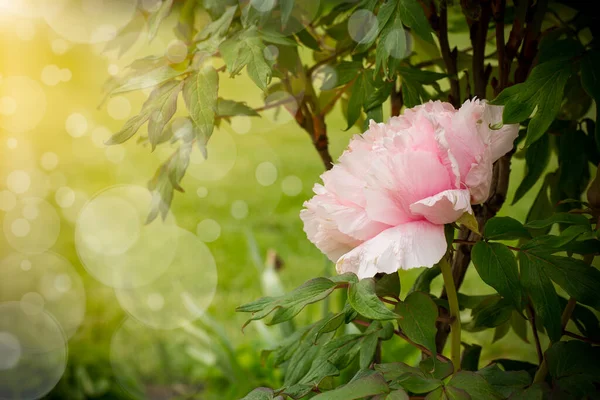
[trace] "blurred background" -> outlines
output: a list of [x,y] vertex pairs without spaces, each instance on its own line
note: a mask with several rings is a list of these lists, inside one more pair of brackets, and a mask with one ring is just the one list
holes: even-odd
[[[154,7],[156,2],[129,0],[66,0],[71,6],[47,10],[42,1],[0,0],[0,219],[0,399],[169,398],[238,399],[257,386],[279,387],[281,374],[261,351],[271,349],[295,327],[291,324],[269,327],[258,321],[241,330],[247,316],[235,313],[236,307],[262,296],[283,294],[313,277],[334,274],[334,266],[307,240],[298,215],[324,168],[308,137],[283,108],[274,108],[256,118],[241,116],[219,124],[207,147],[207,161],[196,148],[182,185],[186,192],[176,194],[168,218],[143,224],[151,203],[146,184],[174,149],[167,144],[152,151],[142,140],[108,147],[103,143],[139,110],[149,91],[132,92],[105,98],[104,83],[137,58],[178,52],[172,31],[176,21],[169,17],[154,40],[149,43],[147,21],[140,9]],[[534,361],[535,349],[512,331],[483,351],[482,362],[505,357]],[[264,106],[264,96],[245,75],[231,79],[222,74],[220,95],[256,107]],[[330,150],[335,160],[356,130],[348,131],[339,109],[328,117]],[[516,185],[523,175],[523,159],[514,159],[509,200],[501,213],[523,220],[538,187],[515,206],[509,206]],[[344,301],[338,292],[329,302],[309,307],[294,320],[294,326],[302,326],[330,311],[340,310]],[[400,341],[384,344],[383,361],[417,361],[420,355]],[[475,295],[493,292],[470,269],[462,292]],[[466,334],[467,343],[491,343],[494,339],[492,332]],[[400,271],[403,294],[422,270]],[[442,281],[435,279],[432,293],[439,293]],[[183,105],[176,115],[186,116]],[[466,43],[467,37],[452,38]]]

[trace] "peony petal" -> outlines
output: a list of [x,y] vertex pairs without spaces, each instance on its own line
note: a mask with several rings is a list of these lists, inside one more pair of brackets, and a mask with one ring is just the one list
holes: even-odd
[[406,270],[421,267],[431,267],[443,257],[447,248],[443,225],[436,225],[426,221],[414,221],[391,228],[386,230],[340,257],[336,264],[336,269],[339,274],[350,272],[354,273],[361,279],[373,276],[377,273],[392,273],[400,269]]
[[332,221],[321,218],[307,205],[308,209],[302,210],[300,214],[300,218],[304,223],[304,230],[309,240],[334,263],[340,258],[339,257],[346,253],[361,243],[361,242],[350,237],[340,232]]
[[[373,161],[372,165],[365,178],[369,189],[382,193],[381,198],[391,196],[397,206],[395,218],[399,218],[397,222],[407,222],[413,219],[410,204],[449,189],[454,189],[454,178],[443,164],[437,154],[424,151],[412,151],[404,153],[393,154],[385,153]],[[376,195],[367,195],[366,209],[368,215],[375,215],[377,209],[381,207]],[[390,204],[389,200],[385,200],[386,205]]]
[[482,119],[484,127],[487,131],[489,138],[489,144],[491,152],[492,163],[494,162],[514,148],[514,140],[518,137],[519,125],[517,124],[511,124],[503,125],[498,129],[491,129],[490,126],[495,126],[502,123],[503,106],[499,106],[491,105],[486,103]]
[[484,153],[481,161],[473,166],[465,178],[465,182],[471,193],[471,204],[481,204],[488,199],[493,175],[493,166],[489,147]]
[[413,214],[422,216],[432,223],[441,225],[454,222],[457,220],[466,212],[472,213],[470,202],[471,200],[471,195],[468,189],[450,190],[445,191],[411,204],[410,208]]

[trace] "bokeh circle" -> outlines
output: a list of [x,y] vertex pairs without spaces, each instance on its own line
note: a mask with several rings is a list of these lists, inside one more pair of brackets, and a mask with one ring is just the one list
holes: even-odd
[[177,252],[177,225],[174,216],[169,212],[165,219],[157,218],[149,223],[145,223],[151,210],[152,196],[146,188],[130,185],[113,186],[102,191],[91,198],[81,210],[77,219],[75,233],[75,243],[78,255],[87,271],[98,280],[108,286],[118,288],[129,288],[143,286],[153,281],[166,270]]
[[44,19],[53,30],[65,39],[77,43],[97,43],[104,42],[114,39],[120,30],[130,22],[136,13],[137,0],[45,0],[45,6]]
[[48,202],[41,198],[30,197],[22,199],[20,203],[5,215],[3,226],[4,233],[9,244],[17,251],[28,254],[32,254],[43,253],[52,247],[55,243],[60,232],[60,219],[56,211]]
[[[58,321],[68,338],[72,337],[82,322],[85,315],[86,303],[86,297],[82,280],[71,263],[64,258],[56,254],[48,252],[29,256],[18,253],[14,253],[7,256],[0,261],[0,266],[4,279],[0,280],[0,302],[15,301],[31,299],[35,303],[41,298],[44,310],[48,311]],[[40,298],[34,299],[32,294],[37,294]]]
[[0,304],[0,361],[0,400],[31,400],[38,399],[50,392],[63,375],[67,360],[67,340],[64,333],[55,318],[43,309],[36,313],[27,313],[21,302],[12,301]]
[[209,249],[198,237],[186,230],[180,228],[177,233],[178,239],[177,253],[171,264],[163,274],[152,282],[144,286],[125,289],[115,289],[116,296],[121,306],[135,319],[153,328],[169,330],[177,328],[202,316],[212,301],[216,290],[217,282],[217,270],[215,261]]

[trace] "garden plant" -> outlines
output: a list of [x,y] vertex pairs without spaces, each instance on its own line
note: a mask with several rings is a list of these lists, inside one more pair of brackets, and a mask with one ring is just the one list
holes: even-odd
[[[140,112],[109,140],[116,145],[132,138],[143,123],[149,121],[147,140],[153,148],[169,141],[180,145],[171,158],[161,166],[149,184],[155,199],[151,220],[166,212],[186,171],[191,151],[205,152],[215,125],[225,123],[234,116],[254,117],[271,108],[291,114],[321,158],[325,172],[301,214],[308,238],[336,264],[338,276],[316,277],[282,296],[260,298],[237,309],[249,315],[248,322],[265,319],[267,325],[286,324],[306,307],[341,292],[345,303],[309,326],[300,326],[279,345],[265,353],[284,374],[280,387],[254,389],[245,399],[305,398],[324,399],[493,399],[596,398],[600,376],[598,364],[600,332],[596,313],[600,308],[600,276],[593,259],[599,253],[600,181],[592,178],[600,161],[600,130],[596,125],[595,103],[600,97],[600,61],[597,14],[591,2],[534,0],[505,1],[387,0],[323,1],[278,0],[165,2],[149,17],[152,30],[171,12],[179,13],[176,35],[188,45],[186,58],[175,65],[164,58],[140,59],[127,75],[113,81],[112,93],[156,86]],[[492,330],[497,341],[512,330],[537,349],[537,363],[500,359],[484,365],[478,361],[482,348],[461,339],[461,332]],[[233,79],[244,70],[265,96],[265,106],[257,109],[219,95],[219,80]],[[340,104],[349,128],[358,132],[337,162],[329,155],[328,138],[337,133],[328,128],[327,115]],[[411,366],[400,359],[382,363],[382,348],[386,341],[406,341],[421,351],[421,361]],[[537,193],[525,220],[495,216],[506,201],[517,202],[534,187]],[[461,284],[469,267],[496,293],[476,297],[461,292]],[[181,92],[189,113],[189,129],[166,129]],[[512,159],[525,157],[526,169],[513,198],[506,198]],[[397,271],[425,267],[412,287],[403,287]],[[194,19],[200,8],[213,20],[198,27]],[[434,293],[429,289],[434,279],[443,279],[444,290]],[[351,334],[344,330],[347,323],[359,328]]]

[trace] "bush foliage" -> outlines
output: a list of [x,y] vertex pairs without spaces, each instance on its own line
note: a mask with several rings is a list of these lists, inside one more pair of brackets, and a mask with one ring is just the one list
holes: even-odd
[[[600,125],[595,125],[600,95],[600,53],[598,49],[598,20],[593,4],[585,1],[499,0],[449,2],[445,0],[328,0],[314,1],[288,0],[163,0],[161,7],[148,15],[151,37],[170,13],[177,13],[176,36],[187,45],[187,56],[175,63],[166,56],[141,59],[132,64],[126,73],[110,81],[107,88],[112,94],[154,87],[140,112],[109,140],[114,145],[131,139],[143,124],[148,123],[148,135],[138,139],[154,148],[168,143],[179,146],[149,182],[155,201],[150,220],[169,210],[174,191],[179,191],[192,151],[205,151],[215,126],[237,116],[258,117],[265,109],[276,108],[291,113],[319,154],[326,169],[332,167],[328,147],[327,115],[340,103],[348,128],[362,131],[370,119],[378,121],[431,99],[447,101],[457,107],[468,98],[490,99],[493,104],[504,105],[503,122],[522,124],[515,150],[495,163],[491,195],[486,203],[474,208],[475,220],[447,226],[447,238],[453,249],[445,262],[452,266],[450,277],[459,293],[454,300],[450,290],[431,294],[431,282],[442,273],[443,265],[425,270],[411,289],[402,292],[398,273],[358,281],[354,275],[315,278],[281,297],[265,297],[237,309],[251,314],[249,321],[265,319],[268,326],[290,321],[308,305],[323,301],[337,291],[344,292],[345,305],[322,319],[296,330],[267,355],[284,371],[282,387],[255,389],[244,398],[249,400],[311,397],[315,399],[496,399],[595,398],[600,380],[598,347],[600,328],[596,313],[600,308],[600,272],[591,264],[600,251],[598,224],[600,213],[600,180],[590,181],[600,160]],[[459,342],[450,359],[444,355],[448,334],[456,329],[474,332],[494,329],[494,340],[500,340],[511,330],[537,350],[538,364],[501,359],[481,366],[479,345]],[[526,171],[511,202],[516,203],[534,188],[538,191],[525,221],[495,216],[506,200],[511,158],[525,157]],[[256,109],[236,100],[219,97],[219,80],[233,78],[244,71],[265,95],[265,105]],[[423,359],[416,365],[381,362],[381,344],[393,340],[404,340],[420,350]],[[471,261],[481,280],[497,292],[486,296],[470,296],[459,291]],[[173,129],[171,121],[181,95],[189,113],[189,129]],[[550,346],[541,346],[540,335],[548,336]],[[343,328],[350,323],[359,329],[350,334]],[[461,314],[451,311],[456,302]]]

